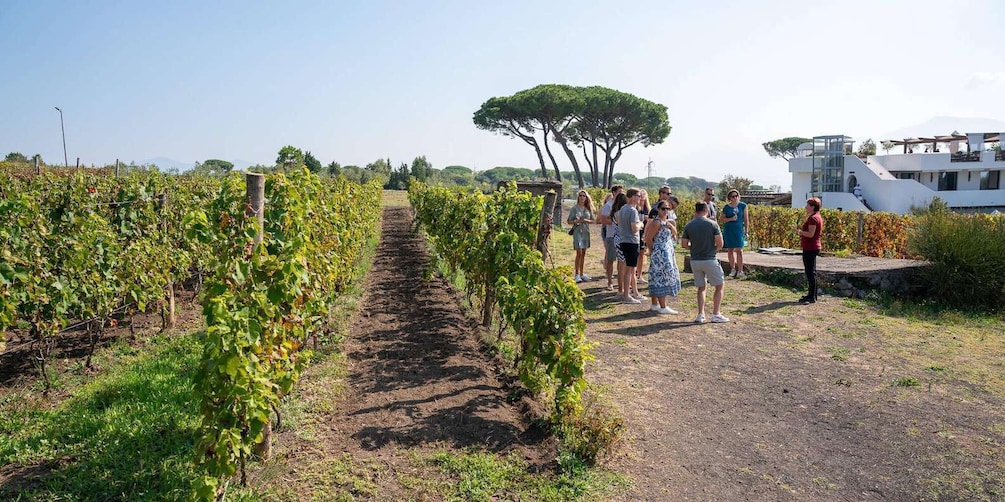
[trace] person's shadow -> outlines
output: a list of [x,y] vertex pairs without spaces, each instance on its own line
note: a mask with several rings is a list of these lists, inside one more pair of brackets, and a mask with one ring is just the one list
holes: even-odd
[[767,312],[779,309],[788,306],[797,305],[801,304],[797,301],[793,300],[782,301],[780,300],[765,305],[748,307],[747,309],[742,312],[745,314],[754,314]]

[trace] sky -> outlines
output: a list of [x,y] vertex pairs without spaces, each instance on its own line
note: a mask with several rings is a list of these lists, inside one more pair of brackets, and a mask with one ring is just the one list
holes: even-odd
[[386,157],[396,165],[423,154],[436,168],[461,164],[481,171],[497,166],[538,167],[536,155],[525,143],[475,128],[471,116],[485,100],[547,83],[606,86],[666,105],[672,130],[665,142],[645,149],[640,144],[626,150],[615,171],[644,176],[650,159],[657,177],[696,176],[716,181],[728,174],[787,189],[792,181],[785,161],[769,158],[760,144],[781,137],[844,134],[860,140],[925,122],[934,117],[1005,119],[1005,2],[994,0],[928,1],[651,1],[364,1],[109,1],[0,0],[0,155],[16,151],[57,164],[63,153],[58,106],[63,112],[67,155],[87,165],[164,157],[192,163],[212,158],[272,165],[280,148],[289,144],[310,152],[322,162],[361,165]]

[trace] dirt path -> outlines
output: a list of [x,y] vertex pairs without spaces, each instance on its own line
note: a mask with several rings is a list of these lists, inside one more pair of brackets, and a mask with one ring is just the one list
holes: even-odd
[[[796,304],[797,293],[751,281],[728,281],[723,310],[733,323],[693,325],[696,300],[691,274],[682,274],[684,285],[678,306],[681,316],[658,316],[637,305],[616,304],[601,280],[582,284],[589,314],[588,338],[599,343],[586,377],[605,387],[625,416],[629,438],[623,452],[608,466],[632,475],[636,484],[623,500],[839,500],[1002,499],[1005,495],[1005,415],[1000,397],[955,375],[995,386],[991,373],[1002,370],[1000,362],[990,364],[988,375],[968,374],[960,362],[975,348],[945,327],[893,318],[830,296],[810,307]],[[587,270],[594,278],[603,276],[595,259],[589,259]]]
[[[389,473],[415,471],[406,450],[459,449],[474,447],[500,453],[516,452],[532,466],[552,461],[555,445],[528,422],[519,405],[507,400],[508,392],[497,376],[489,357],[482,352],[476,328],[464,315],[451,288],[443,279],[423,279],[429,260],[424,241],[412,231],[410,208],[386,208],[383,216],[382,239],[366,281],[364,303],[352,325],[344,349],[348,367],[346,395],[333,416],[333,429],[325,433],[326,452],[346,452],[358,463],[381,462]],[[392,499],[403,490],[399,477],[392,474],[375,480],[378,499]]]
[[354,394],[346,425],[359,431],[351,436],[358,441],[360,448],[371,451],[394,445],[412,446],[443,441],[453,447],[477,446],[500,451],[539,441],[529,435],[518,410],[507,402],[507,394],[481,351],[475,326],[463,315],[450,289],[439,279],[423,280],[428,258],[423,241],[410,231],[411,221],[407,209],[389,207],[384,214],[383,237],[367,281],[365,307],[351,332],[351,341],[345,349],[351,363],[349,379]]

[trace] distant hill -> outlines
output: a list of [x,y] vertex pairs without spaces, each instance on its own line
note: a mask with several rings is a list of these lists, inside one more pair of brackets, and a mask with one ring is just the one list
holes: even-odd
[[[190,162],[180,161],[165,157],[157,157],[136,162],[139,165],[156,165],[161,171],[165,171],[177,168],[179,172],[184,172],[190,170],[195,167],[195,162]],[[248,167],[260,164],[259,162],[252,162],[238,159],[229,161],[234,164],[234,170],[247,170]]]
[[166,171],[173,168],[182,171],[186,171],[192,169],[196,162],[186,162],[164,157],[156,157],[154,158],[148,159],[136,162],[139,165],[155,165],[162,171]]
[[[955,131],[960,133],[997,132],[1005,132],[1005,121],[983,118],[967,118],[943,116],[944,117],[934,117],[920,124],[910,126],[873,137],[874,142],[878,143],[883,140],[888,140],[947,135]],[[866,138],[855,138],[858,140]]]

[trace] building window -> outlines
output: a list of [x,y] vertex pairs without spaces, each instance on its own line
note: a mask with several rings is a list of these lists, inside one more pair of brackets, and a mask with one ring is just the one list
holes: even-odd
[[998,190],[1000,187],[1000,177],[1001,171],[986,171],[980,173],[980,190]]
[[949,172],[941,171],[938,186],[938,191],[953,191],[957,190],[957,182],[958,172]]
[[895,175],[897,179],[910,180],[919,180],[919,173],[913,172],[896,172]]

